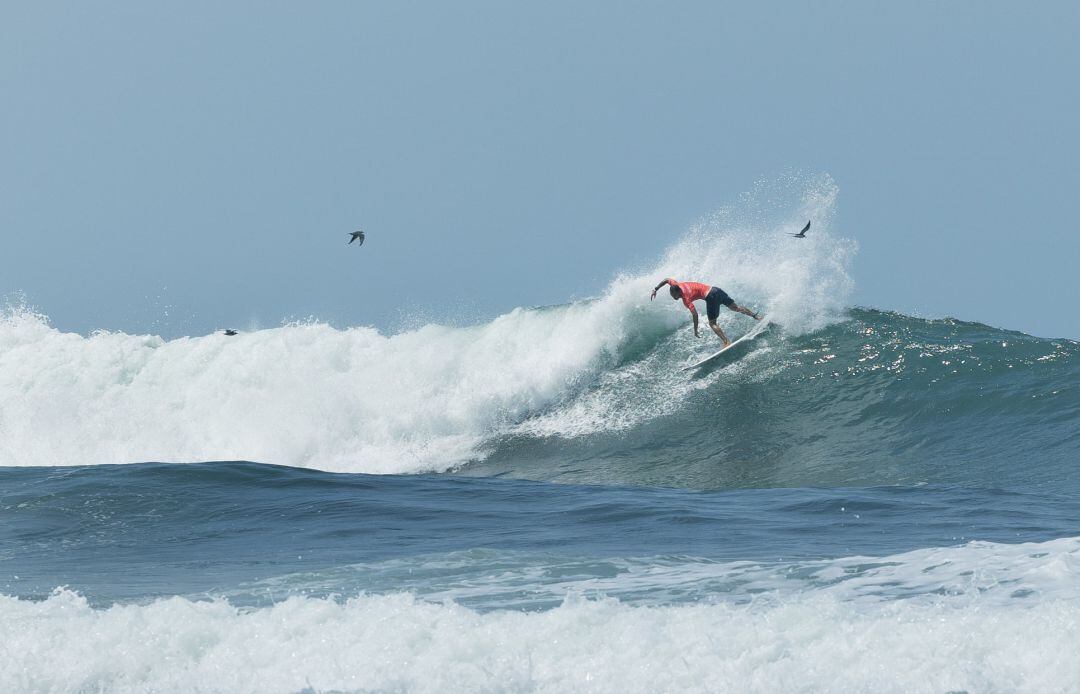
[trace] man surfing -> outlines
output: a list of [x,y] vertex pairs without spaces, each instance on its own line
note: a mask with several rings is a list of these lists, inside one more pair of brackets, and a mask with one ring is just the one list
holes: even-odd
[[700,338],[698,314],[693,302],[699,300],[705,300],[709,325],[726,347],[732,343],[716,323],[721,305],[727,306],[730,310],[744,314],[758,320],[762,320],[760,316],[749,309],[736,304],[726,292],[720,288],[696,282],[678,282],[670,277],[660,282],[653,290],[650,299],[654,299],[658,290],[666,284],[673,299],[677,300],[681,299],[692,315],[695,336]]

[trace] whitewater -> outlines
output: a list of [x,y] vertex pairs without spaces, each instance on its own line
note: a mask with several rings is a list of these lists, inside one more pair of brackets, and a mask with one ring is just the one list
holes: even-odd
[[[659,277],[722,277],[728,290],[798,335],[840,319],[852,285],[847,270],[854,244],[828,234],[835,190],[826,184],[804,200],[798,215],[815,217],[819,238],[813,246],[794,247],[782,236],[744,227],[719,236],[704,222],[647,272],[617,276],[598,299],[539,309],[518,309],[484,324],[462,327],[432,325],[388,336],[366,326],[339,330],[322,323],[295,324],[228,337],[222,334],[174,339],[100,331],[88,336],[59,332],[40,314],[24,306],[10,307],[0,322],[0,465],[73,464],[83,462],[246,460],[338,471],[381,473],[441,472],[482,456],[489,441],[543,412],[549,415],[543,426],[555,427],[553,412],[639,352],[652,349],[686,319],[666,303],[643,301]],[[648,376],[653,396],[645,416],[663,414],[666,400],[693,386],[675,373],[695,345],[685,342],[665,361],[640,366],[661,371]],[[618,426],[618,415],[587,412],[596,430]],[[737,329],[737,322],[723,316],[730,329]]]
[[[164,338],[102,330],[85,335],[62,331],[28,301],[10,302],[0,322],[0,690],[25,692],[712,691],[1036,692],[1080,690],[1075,644],[1080,636],[1080,344],[947,317],[923,318],[852,304],[856,241],[839,229],[836,185],[820,177],[754,191],[692,227],[656,261],[616,273],[598,297],[545,307],[524,307],[472,325],[430,325],[394,333],[308,321],[239,333]],[[694,339],[685,309],[651,287],[667,276],[715,283],[774,322],[736,360],[689,373],[682,366],[712,349],[716,338]],[[751,329],[750,319],[724,310],[720,323],[733,338]],[[788,237],[813,219],[807,240]]]

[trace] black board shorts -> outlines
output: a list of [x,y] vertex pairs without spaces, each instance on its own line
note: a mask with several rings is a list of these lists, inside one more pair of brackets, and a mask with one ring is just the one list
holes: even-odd
[[728,294],[718,287],[713,286],[705,298],[707,310],[707,315],[710,320],[715,320],[719,315],[720,305],[731,306],[734,302]]

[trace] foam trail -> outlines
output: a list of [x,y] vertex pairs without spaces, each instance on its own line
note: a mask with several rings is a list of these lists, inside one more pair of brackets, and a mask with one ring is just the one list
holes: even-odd
[[528,612],[558,605],[569,595],[616,598],[624,605],[643,607],[723,603],[752,605],[761,608],[797,602],[809,594],[845,603],[875,605],[900,600],[959,608],[977,602],[982,609],[1006,608],[1048,600],[1076,602],[1080,595],[1080,537],[1016,544],[973,541],[961,546],[923,548],[885,557],[856,556],[796,561],[719,561],[682,556],[587,558],[475,550],[438,556],[429,555],[282,575],[243,584],[223,596],[250,605],[265,604],[267,594],[348,595],[360,589],[373,593],[409,591],[429,602],[464,604],[481,610],[506,609]]
[[[722,284],[741,301],[775,313],[793,331],[809,329],[837,316],[845,301],[850,245],[832,239],[828,226],[836,190],[827,178],[811,182],[797,213],[821,219],[814,242],[797,246],[778,228],[734,220],[735,226],[701,226],[674,245],[660,264],[643,274],[617,276],[599,298],[546,309],[518,309],[484,324],[462,328],[432,325],[390,336],[363,326],[340,331],[319,323],[292,325],[227,337],[216,335],[165,340],[155,336],[100,332],[87,336],[59,332],[42,316],[23,308],[10,309],[0,320],[0,465],[60,465],[165,461],[248,460],[338,471],[383,473],[441,471],[483,456],[487,442],[540,414],[572,402],[631,353],[648,352],[686,321],[685,311],[667,301],[648,301],[651,286],[664,274]],[[674,401],[688,381],[671,377],[675,363],[651,364],[653,403]],[[598,428],[636,421],[620,410],[597,420]],[[656,417],[663,408],[645,407],[639,413]]]

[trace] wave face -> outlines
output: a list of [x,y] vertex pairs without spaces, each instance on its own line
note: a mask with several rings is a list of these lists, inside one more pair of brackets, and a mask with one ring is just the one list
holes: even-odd
[[1072,485],[1080,452],[1080,345],[1072,341],[1043,339],[956,320],[926,320],[871,310],[852,310],[846,321],[806,335],[793,336],[777,331],[757,339],[750,352],[732,366],[692,377],[669,371],[670,387],[648,387],[645,373],[671,353],[681,360],[693,338],[673,333],[643,360],[605,374],[568,404],[522,423],[489,458],[468,468],[477,474],[508,474],[547,480],[623,482],[697,487],[846,486],[935,483],[1014,487],[1029,484]]

